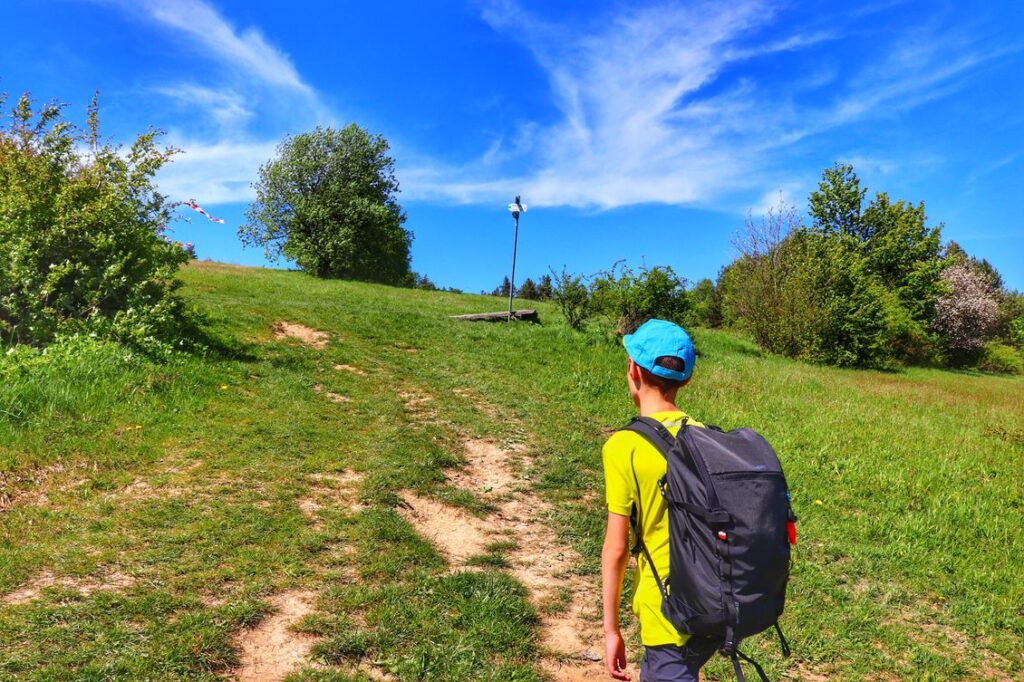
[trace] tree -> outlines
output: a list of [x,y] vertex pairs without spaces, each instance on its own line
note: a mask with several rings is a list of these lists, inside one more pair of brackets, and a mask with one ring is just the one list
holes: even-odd
[[933,326],[941,335],[947,349],[951,354],[954,361],[964,361],[983,349],[992,336],[997,322],[999,304],[985,272],[974,268],[967,261],[951,265],[943,270],[941,278],[948,290],[938,299]]
[[871,237],[864,244],[868,271],[880,277],[884,285],[896,294],[914,321],[926,327],[932,316],[935,302],[942,291],[940,276],[944,263],[941,254],[941,227],[927,228],[924,202],[915,205],[902,201],[892,202],[886,193],[878,193],[863,213],[861,220]]
[[433,283],[427,275],[413,272],[411,275],[411,288],[433,291],[437,291],[438,287]]
[[538,296],[540,300],[551,300],[553,297],[553,285],[551,276],[548,274],[544,274],[541,278],[538,285]]
[[979,259],[968,254],[957,242],[950,240],[945,247],[945,259],[948,265],[959,263],[967,263],[977,272],[983,275],[988,282],[991,289],[996,292],[1002,292],[1005,288],[1005,284],[1001,274],[987,259]]
[[502,284],[500,285],[490,292],[490,295],[495,296],[508,297],[511,289],[511,284],[508,276],[504,276]]
[[531,278],[526,278],[520,287],[517,291],[517,297],[528,300],[538,300],[539,296],[536,284],[534,282]]
[[808,196],[813,228],[823,232],[845,234],[854,237],[860,241],[865,241],[871,238],[870,226],[864,225],[861,220],[861,207],[866,191],[860,187],[860,182],[851,165],[837,163],[831,168],[825,169],[817,190]]
[[777,342],[772,340],[776,335],[775,329],[782,324],[782,312],[787,303],[784,290],[786,271],[781,259],[783,239],[801,226],[795,206],[772,206],[758,222],[748,214],[743,231],[732,239],[734,247],[739,253],[739,257],[718,280],[728,282],[723,304],[727,311],[724,315],[732,321],[740,321],[761,347],[779,352]]
[[125,342],[147,351],[163,352],[184,342],[183,336],[193,319],[178,291],[177,271],[190,257],[185,249],[163,238],[173,208],[153,186],[153,177],[176,150],[158,148],[156,131],[141,135],[127,149],[101,141],[97,99],[89,106],[87,130],[81,131],[61,117],[61,105],[49,104],[36,111],[26,93],[8,113],[0,95],[0,112],[9,114],[10,124],[0,130],[0,342],[47,345],[59,336],[86,333]]
[[258,197],[246,212],[247,222],[238,231],[244,244],[263,246],[270,259],[290,258],[305,270],[318,277],[354,279],[391,284],[409,283],[411,233],[403,228],[406,217],[397,200],[399,185],[395,176],[393,159],[387,155],[390,146],[384,138],[352,124],[341,130],[317,127],[314,131],[287,138],[278,146],[277,157],[260,167],[259,179],[254,185]]

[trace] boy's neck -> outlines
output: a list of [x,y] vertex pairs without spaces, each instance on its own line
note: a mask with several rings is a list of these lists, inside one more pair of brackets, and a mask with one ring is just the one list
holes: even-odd
[[658,412],[679,411],[678,407],[674,401],[674,395],[671,399],[655,391],[650,392],[641,392],[639,396],[639,410],[641,416],[649,416]]

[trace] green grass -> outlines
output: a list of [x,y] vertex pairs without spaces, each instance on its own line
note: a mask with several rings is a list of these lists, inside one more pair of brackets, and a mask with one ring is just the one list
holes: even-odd
[[[623,382],[624,354],[603,330],[573,333],[550,305],[538,305],[544,325],[459,323],[448,315],[502,308],[496,298],[318,281],[299,273],[196,264],[183,271],[187,295],[208,315],[210,332],[223,348],[158,365],[108,344],[84,342],[29,358],[15,353],[0,365],[0,596],[45,572],[74,579],[117,571],[133,581],[124,589],[81,594],[56,585],[28,604],[0,605],[0,679],[219,678],[237,662],[230,637],[265,616],[268,595],[295,586],[320,594],[315,613],[300,626],[320,636],[314,655],[335,669],[300,672],[301,679],[363,679],[353,662],[363,659],[408,680],[540,680],[537,615],[522,587],[500,570],[511,546],[491,547],[475,561],[484,570],[450,573],[440,555],[395,511],[403,489],[428,495],[484,516],[493,510],[485,499],[446,486],[444,471],[461,463],[460,441],[472,436],[530,444],[529,482],[555,508],[553,528],[585,558],[581,570],[597,580],[604,519],[599,449],[606,432],[633,415]],[[770,636],[749,644],[774,677],[809,670],[838,679],[1012,679],[1024,666],[1024,573],[1021,534],[1024,518],[1024,379],[918,369],[889,373],[821,368],[763,354],[735,334],[697,329],[700,361],[679,402],[696,418],[725,427],[754,425],[777,447],[792,487],[800,531],[784,625],[795,653],[783,660]],[[317,489],[316,473],[359,472],[358,508],[323,506],[315,523],[297,505]],[[323,352],[271,337],[271,325],[278,320],[296,321],[333,334]],[[404,391],[433,395],[427,414],[409,414],[399,394]],[[715,661],[707,678],[728,680],[732,673]],[[338,362],[361,368],[364,376],[332,369]],[[327,391],[349,397],[351,402],[331,403]]]

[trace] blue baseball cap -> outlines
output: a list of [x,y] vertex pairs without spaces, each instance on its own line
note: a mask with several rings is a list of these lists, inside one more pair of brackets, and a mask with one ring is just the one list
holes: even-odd
[[[691,377],[695,361],[695,349],[687,332],[677,324],[659,319],[651,319],[643,324],[632,334],[624,336],[624,344],[629,356],[637,365],[658,376],[675,381],[685,381]],[[657,359],[666,356],[677,357],[684,362],[683,371],[676,371],[656,364]]]

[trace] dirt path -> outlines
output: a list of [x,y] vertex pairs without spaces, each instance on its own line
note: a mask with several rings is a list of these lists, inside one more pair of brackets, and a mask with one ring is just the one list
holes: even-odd
[[97,591],[119,591],[131,587],[135,581],[133,577],[112,569],[106,569],[92,576],[79,577],[57,576],[48,570],[44,570],[31,580],[14,591],[0,597],[0,604],[9,605],[16,605],[25,604],[40,598],[44,589],[51,587],[56,587],[77,592],[82,595],[88,595]]
[[268,600],[275,609],[274,613],[267,617],[255,628],[241,632],[234,643],[239,651],[240,665],[234,677],[240,682],[276,682],[302,667],[316,639],[312,636],[295,632],[292,627],[313,610],[315,595],[306,591],[295,590],[277,594]]
[[304,344],[322,351],[326,347],[330,337],[328,333],[316,330],[300,323],[292,323],[285,321],[279,321],[274,323],[272,330],[274,338],[279,339],[285,339],[290,338],[298,340]]
[[577,553],[558,539],[551,523],[552,507],[529,490],[529,483],[519,477],[517,463],[525,456],[522,448],[504,447],[486,440],[470,440],[465,443],[466,468],[449,476],[452,483],[492,503],[497,510],[484,519],[477,518],[460,509],[408,493],[403,496],[408,507],[400,511],[419,533],[434,543],[455,569],[463,566],[470,557],[485,553],[488,544],[512,541],[516,547],[504,556],[510,565],[509,573],[526,586],[541,615],[541,639],[546,655],[544,666],[555,680],[567,681],[597,678],[604,673],[600,661],[603,644],[599,623],[600,593],[597,585],[573,572],[582,560]]
[[[272,596],[267,600],[274,609],[273,613],[262,620],[256,627],[242,631],[236,635],[234,645],[239,654],[239,666],[232,677],[240,682],[278,682],[304,667],[320,667],[308,659],[311,649],[319,639],[312,635],[296,632],[294,628],[306,615],[313,612],[316,599],[316,592],[304,590],[291,590]],[[308,477],[310,485],[308,494],[295,500],[298,507],[314,526],[321,526],[320,510],[330,507],[357,511],[363,508],[357,499],[358,487],[362,480],[362,474],[347,470],[339,472],[313,474]]]

